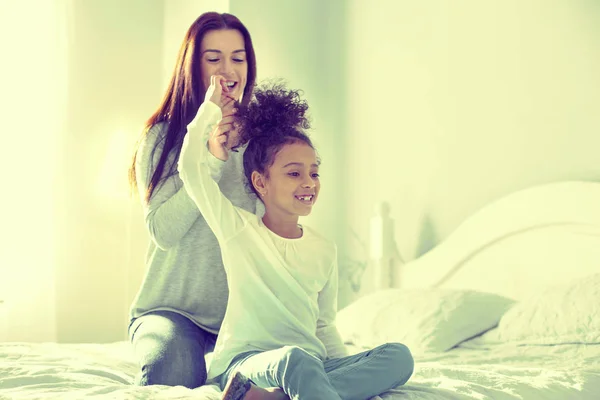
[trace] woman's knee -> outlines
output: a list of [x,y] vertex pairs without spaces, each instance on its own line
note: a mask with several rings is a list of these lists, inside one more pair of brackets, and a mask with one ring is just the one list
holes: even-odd
[[182,353],[175,354],[164,354],[158,357],[154,357],[141,364],[141,369],[136,380],[136,384],[142,386],[155,385],[178,386],[184,386],[190,388],[195,388],[206,384],[207,374],[206,365],[204,361],[204,357],[200,356],[195,359]]
[[136,384],[144,386],[149,385],[162,385],[175,386],[180,385],[193,388],[203,385],[206,381],[207,374],[204,356],[206,341],[199,337],[203,333],[201,328],[196,328],[200,331],[195,335],[191,335],[178,324],[168,320],[155,318],[150,318],[140,325],[133,336],[133,344],[135,353],[140,365],[140,372],[136,380]]

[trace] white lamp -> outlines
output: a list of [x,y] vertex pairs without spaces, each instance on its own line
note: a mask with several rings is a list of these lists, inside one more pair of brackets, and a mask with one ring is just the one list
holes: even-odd
[[394,220],[389,216],[390,212],[390,205],[386,202],[382,202],[375,205],[375,214],[370,221],[370,258],[374,268],[374,288],[377,290],[394,287],[400,287],[400,267],[404,262],[398,251],[394,237]]

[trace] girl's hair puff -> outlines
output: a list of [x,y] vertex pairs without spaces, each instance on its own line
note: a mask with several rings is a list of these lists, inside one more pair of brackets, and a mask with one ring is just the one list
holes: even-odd
[[312,142],[304,130],[311,128],[307,117],[308,103],[301,98],[301,91],[289,89],[281,82],[265,82],[253,89],[254,99],[245,106],[237,104],[238,110],[236,114],[236,123],[239,124],[240,146],[247,144],[243,158],[244,172],[249,189],[258,195],[257,191],[252,184],[251,176],[255,170],[268,178],[268,169],[273,164],[276,155],[284,145],[302,142],[314,149]]

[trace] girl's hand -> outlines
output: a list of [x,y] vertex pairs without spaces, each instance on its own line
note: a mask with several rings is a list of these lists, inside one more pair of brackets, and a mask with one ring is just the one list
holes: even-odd
[[223,87],[225,84],[226,79],[220,75],[212,75],[210,85],[206,92],[204,101],[210,101],[222,108],[221,98],[226,88]]
[[234,122],[234,115],[236,111],[234,108],[234,98],[227,96],[227,88],[223,86],[226,80],[221,75],[211,76],[211,84],[206,93],[205,97],[205,101],[210,101],[219,106],[221,109],[223,117],[211,133],[208,142],[209,151],[216,157],[224,161],[228,160],[228,150],[237,144],[238,140],[238,132]]

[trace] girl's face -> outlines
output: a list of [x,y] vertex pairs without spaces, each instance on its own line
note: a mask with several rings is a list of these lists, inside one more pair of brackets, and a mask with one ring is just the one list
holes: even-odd
[[287,144],[277,153],[273,164],[268,170],[268,178],[263,178],[263,187],[256,188],[265,195],[261,197],[268,213],[283,216],[305,216],[310,214],[319,194],[320,184],[318,171],[319,165],[315,150],[305,142],[297,142],[292,144]]
[[201,62],[202,80],[205,88],[209,88],[210,84],[210,79],[212,75],[221,75],[226,79],[230,92],[222,92],[240,102],[246,85],[248,68],[243,35],[238,30],[232,29],[222,29],[207,32],[204,36],[201,43]]

